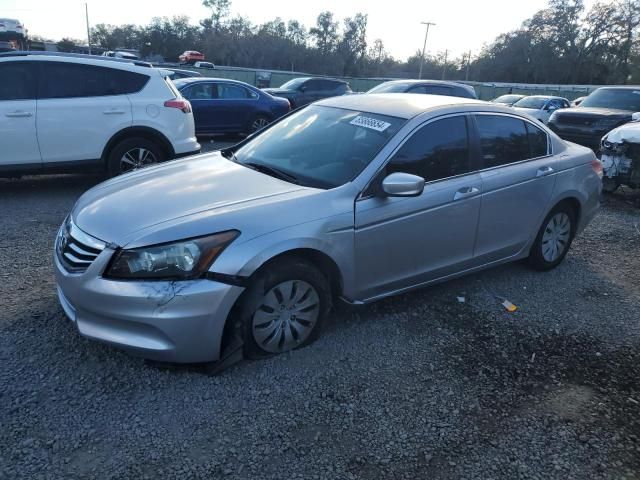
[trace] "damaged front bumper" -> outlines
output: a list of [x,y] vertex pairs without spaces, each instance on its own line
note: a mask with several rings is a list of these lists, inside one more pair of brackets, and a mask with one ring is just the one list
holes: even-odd
[[634,188],[640,187],[640,123],[633,122],[614,129],[603,138],[601,146],[601,159],[604,173],[603,184],[605,190],[613,190],[621,184],[625,184]]
[[114,251],[107,247],[83,273],[69,273],[54,254],[55,272],[59,300],[66,314],[75,324],[83,336],[114,345],[136,355],[153,360],[181,363],[211,362],[219,359],[224,325],[234,304],[243,291],[242,287],[205,279],[186,281],[117,281],[106,279],[101,276]]

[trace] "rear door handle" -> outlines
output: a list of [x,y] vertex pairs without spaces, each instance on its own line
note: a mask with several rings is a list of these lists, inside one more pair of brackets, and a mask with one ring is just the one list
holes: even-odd
[[475,196],[476,195],[480,192],[480,189],[476,187],[466,187],[457,191],[454,196],[454,201],[463,199]]
[[103,114],[108,115],[120,114],[124,114],[127,113],[123,110],[115,109],[111,109],[103,111]]
[[30,112],[22,111],[16,111],[12,112],[9,112],[4,115],[7,117],[14,118],[27,117],[31,117],[34,115]]
[[545,166],[538,169],[537,172],[536,177],[541,177],[549,175],[553,173],[554,171],[554,169],[553,168],[549,166]]

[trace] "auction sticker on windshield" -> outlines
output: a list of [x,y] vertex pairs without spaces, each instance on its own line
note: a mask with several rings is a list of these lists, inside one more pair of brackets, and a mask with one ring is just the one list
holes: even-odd
[[382,132],[388,128],[391,124],[374,118],[362,116],[357,116],[349,123],[353,125],[371,129]]

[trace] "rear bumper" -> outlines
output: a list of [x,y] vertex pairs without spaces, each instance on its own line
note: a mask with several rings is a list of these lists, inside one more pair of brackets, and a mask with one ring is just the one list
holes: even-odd
[[200,152],[201,147],[194,134],[194,136],[178,142],[174,142],[173,146],[174,152],[174,158],[179,158],[190,155],[195,154]]
[[55,272],[59,301],[66,314],[75,324],[80,334],[88,338],[111,344],[137,356],[160,361],[183,363],[218,361],[224,325],[228,316],[243,288],[209,280],[200,280],[173,282],[115,281],[102,278],[101,274],[114,251],[106,248],[83,274],[72,274],[67,272],[54,254]]

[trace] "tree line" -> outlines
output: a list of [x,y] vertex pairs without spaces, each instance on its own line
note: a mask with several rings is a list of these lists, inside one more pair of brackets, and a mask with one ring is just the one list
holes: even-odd
[[[91,31],[92,43],[107,49],[125,48],[138,49],[143,56],[155,60],[177,61],[178,56],[185,50],[197,50],[203,52],[208,60],[220,65],[306,72],[314,74],[365,77],[400,77],[417,78],[421,60],[420,50],[406,60],[396,59],[386,50],[383,39],[367,42],[367,14],[358,13],[339,21],[331,11],[320,12],[314,25],[309,28],[294,19],[286,22],[279,18],[257,25],[243,17],[230,15],[231,0],[202,0],[209,11],[208,17],[193,25],[186,16],[155,18],[147,25],[96,25]],[[423,77],[464,80],[531,83],[592,84],[640,83],[640,46],[638,42],[640,23],[640,0],[616,0],[606,3],[596,3],[588,11],[582,0],[549,0],[548,5],[523,23],[519,29],[500,35],[475,56],[463,55],[453,59],[444,52],[427,56],[423,68]],[[59,44],[60,49],[72,49],[74,41],[64,38]]]

